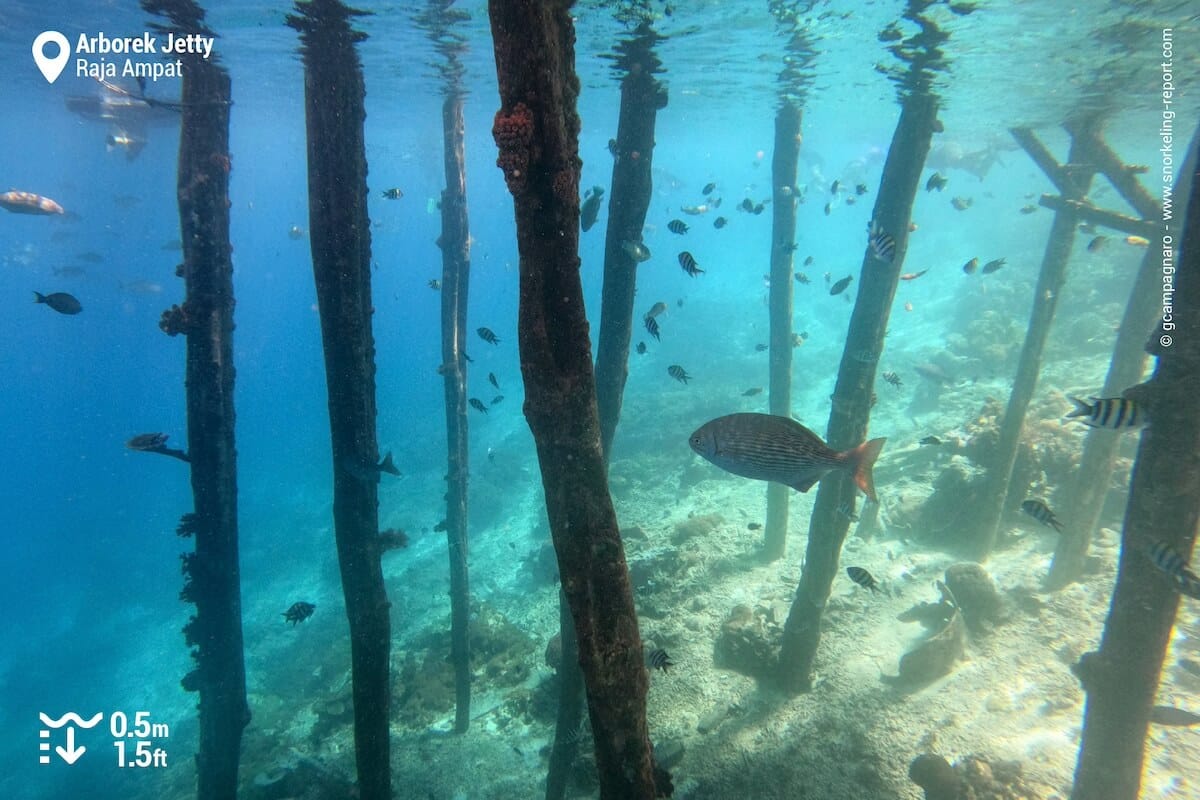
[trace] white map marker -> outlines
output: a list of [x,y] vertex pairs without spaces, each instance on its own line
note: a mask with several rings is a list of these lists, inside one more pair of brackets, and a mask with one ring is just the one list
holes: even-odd
[[[70,58],[70,45],[67,39],[62,33],[55,31],[44,31],[35,38],[32,48],[33,57],[37,66],[47,81],[52,84],[56,81],[66,66]],[[44,52],[44,48],[47,43],[55,43],[60,50],[55,57],[47,57]]]

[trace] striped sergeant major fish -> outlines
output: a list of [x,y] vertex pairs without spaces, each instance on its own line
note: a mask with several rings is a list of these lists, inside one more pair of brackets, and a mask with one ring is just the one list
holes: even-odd
[[1073,396],[1068,398],[1075,404],[1075,409],[1068,414],[1067,418],[1079,418],[1088,427],[1118,430],[1134,429],[1146,424],[1145,413],[1133,401],[1122,397],[1102,398],[1090,397],[1091,403],[1085,402]]
[[1200,599],[1200,578],[1190,570],[1184,557],[1165,542],[1160,540],[1151,545],[1148,552],[1151,559],[1157,568],[1170,577],[1176,588],[1180,593],[1192,598]]

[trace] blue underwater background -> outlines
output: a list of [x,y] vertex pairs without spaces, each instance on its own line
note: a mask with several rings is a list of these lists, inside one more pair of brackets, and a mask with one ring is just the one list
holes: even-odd
[[[94,82],[68,71],[51,87],[32,67],[28,43],[43,29],[138,35],[148,19],[132,2],[41,4],[17,0],[0,9],[0,191],[15,188],[53,197],[71,213],[65,218],[0,214],[0,523],[5,549],[0,569],[0,797],[17,798],[188,796],[196,745],[195,700],[178,686],[191,663],[180,632],[191,608],[181,603],[179,516],[192,508],[186,466],[124,447],[138,432],[161,431],[186,443],[183,342],[158,330],[161,311],[182,300],[175,180],[178,126],[152,125],[136,158],[105,147],[109,125],[70,113],[65,98],[98,92]],[[245,643],[253,729],[276,702],[311,703],[318,667],[347,658],[345,618],[334,548],[326,387],[308,241],[303,74],[285,4],[212,1],[209,10],[218,55],[233,77],[231,207],[236,293],[237,438]],[[952,350],[965,366],[944,403],[918,407],[881,385],[871,434],[890,436],[879,467],[895,452],[973,417],[988,397],[1006,398],[1053,212],[1019,213],[1053,188],[1005,132],[1015,124],[1034,126],[1057,154],[1065,151],[1060,112],[1089,86],[1080,76],[1108,56],[1090,33],[1130,21],[1129,74],[1105,89],[1115,101],[1108,141],[1128,162],[1154,165],[1145,184],[1156,192],[1158,57],[1144,37],[1161,16],[1194,33],[1179,6],[1153,12],[1118,3],[1093,16],[1065,3],[981,4],[947,48],[960,69],[949,77],[941,137],[946,192],[919,192],[905,272],[930,271],[899,288],[881,368],[901,372],[908,393],[921,381],[911,368]],[[644,240],[654,256],[639,268],[637,315],[663,300],[662,339],[633,354],[613,463],[618,517],[647,530],[713,509],[673,477],[694,467],[686,436],[702,421],[730,411],[766,411],[765,395],[741,396],[767,382],[766,290],[772,215],[738,211],[740,201],[769,199],[775,82],[784,52],[764,3],[682,3],[661,20],[669,105],[658,114],[652,197]],[[404,477],[382,476],[379,527],[407,530],[410,546],[384,558],[397,649],[448,614],[445,539],[435,528],[444,515],[445,439],[438,294],[427,283],[440,276],[441,102],[432,49],[410,22],[414,4],[390,3],[359,23],[371,36],[361,47],[365,71],[380,452],[391,451]],[[498,102],[485,4],[470,2],[466,157],[472,245],[469,330],[489,326],[501,340],[495,347],[470,337],[469,395],[504,400],[471,418],[472,591],[536,641],[529,660],[540,669],[544,641],[556,630],[555,587],[530,581],[522,566],[547,540],[536,459],[524,420],[516,344],[517,258],[512,209],[490,132]],[[795,330],[809,334],[795,352],[794,414],[823,433],[882,164],[899,112],[892,86],[873,66],[888,57],[874,34],[898,15],[899,3],[827,4],[812,12],[821,47],[803,126],[796,268],[812,280],[795,286]],[[1080,234],[1037,402],[1056,426],[1066,393],[1095,394],[1103,380],[1117,322],[1143,250],[1116,237],[1093,254]],[[622,27],[600,3],[578,6],[582,187],[609,185],[619,92],[606,57]],[[80,735],[90,752],[75,766],[38,765],[38,715],[146,712],[170,726],[168,768],[117,770],[107,730]],[[545,772],[533,749],[507,767],[463,765],[462,785],[409,784],[402,797],[516,797]],[[607,208],[581,240],[582,272],[595,345]],[[798,573],[809,501],[796,501],[786,575]],[[85,310],[69,317],[32,302],[33,292],[71,292]],[[756,519],[764,492],[710,468],[704,480],[738,488]],[[1175,121],[1182,140],[1194,129],[1200,105],[1189,87]],[[953,153],[986,151],[993,157],[984,177],[955,166]],[[317,604],[315,617],[293,628],[279,615],[300,598]],[[960,266],[974,256],[1008,260],[995,274],[965,276]],[[698,216],[683,215],[711,181],[723,203]],[[676,264],[678,250],[690,249],[707,273],[691,279]],[[854,206],[828,188],[834,179],[868,189]],[[167,79],[147,88],[150,96],[174,98],[179,82]],[[829,280],[857,276],[844,295],[829,295]],[[686,387],[666,375],[678,363],[694,377]],[[674,217],[691,225],[683,238],[666,229]],[[1106,187],[1093,199],[1117,207],[1120,199]],[[484,682],[476,689],[482,706],[497,705]],[[951,206],[953,195],[972,198],[965,212]],[[697,654],[712,649],[704,634],[695,633]],[[404,189],[399,201],[380,196],[391,186]],[[245,762],[248,780],[265,767]],[[353,774],[351,751],[338,762]]]

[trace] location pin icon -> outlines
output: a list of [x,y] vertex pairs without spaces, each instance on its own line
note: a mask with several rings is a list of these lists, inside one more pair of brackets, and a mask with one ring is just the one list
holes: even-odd
[[[35,38],[32,48],[33,57],[37,66],[47,81],[52,84],[56,81],[66,66],[71,54],[68,40],[62,33],[50,30],[42,32]],[[47,43],[52,43],[58,46],[58,54],[53,57],[47,57],[44,52],[44,48]]]

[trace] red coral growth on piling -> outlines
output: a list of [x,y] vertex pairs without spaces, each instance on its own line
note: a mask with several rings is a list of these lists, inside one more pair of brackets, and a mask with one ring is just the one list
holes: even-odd
[[496,163],[502,170],[510,193],[515,195],[523,191],[527,184],[530,155],[530,147],[533,137],[534,121],[532,113],[524,103],[519,103],[508,113],[502,109],[496,113],[492,132],[499,150],[499,155]]

